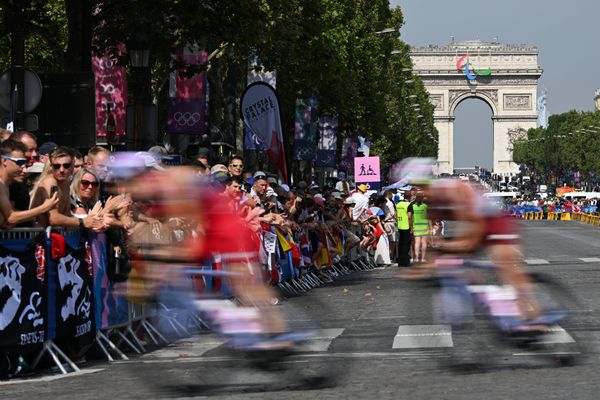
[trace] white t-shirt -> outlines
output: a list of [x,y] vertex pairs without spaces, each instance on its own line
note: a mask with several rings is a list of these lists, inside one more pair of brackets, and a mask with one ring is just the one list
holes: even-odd
[[353,220],[357,220],[363,212],[365,210],[368,208],[369,200],[367,196],[362,193],[358,191],[357,192],[352,195],[352,196],[355,200],[355,205],[353,209]]

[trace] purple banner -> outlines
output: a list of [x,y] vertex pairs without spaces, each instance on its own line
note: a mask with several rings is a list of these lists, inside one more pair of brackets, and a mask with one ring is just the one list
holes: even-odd
[[320,134],[317,149],[317,157],[315,165],[316,167],[325,168],[335,168],[336,164],[337,137],[338,135],[338,121],[337,117],[321,117],[319,121],[319,132]]
[[168,109],[167,129],[169,133],[198,134],[203,134],[205,127],[205,102],[197,99],[191,99],[179,98],[169,98]]

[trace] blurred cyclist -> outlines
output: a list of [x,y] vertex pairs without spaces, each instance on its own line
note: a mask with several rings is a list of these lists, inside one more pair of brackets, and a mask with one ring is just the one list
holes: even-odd
[[[457,222],[455,233],[450,239],[438,242],[438,252],[456,254],[462,258],[467,258],[479,250],[485,248],[495,266],[498,276],[502,282],[515,288],[517,293],[517,303],[525,320],[532,320],[540,316],[540,310],[531,293],[532,281],[526,271],[521,259],[522,254],[516,225],[513,220],[469,183],[453,179],[443,179],[431,184],[431,172],[427,173],[426,164],[432,162],[425,159],[410,159],[405,162],[406,178],[409,183],[417,183],[422,187],[430,205],[431,218],[437,219],[452,220]],[[412,268],[401,275],[404,279],[425,279],[436,275],[435,259],[432,263],[424,264],[417,268]]]

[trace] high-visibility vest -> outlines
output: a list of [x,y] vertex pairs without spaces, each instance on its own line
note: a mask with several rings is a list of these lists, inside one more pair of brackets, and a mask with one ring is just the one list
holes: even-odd
[[410,228],[408,213],[408,209],[410,202],[403,200],[396,204],[397,218],[397,226],[399,230],[409,230]]
[[422,202],[419,206],[416,202],[412,204],[413,216],[413,234],[416,236],[429,235],[429,227],[428,214],[427,212],[428,208],[426,204]]

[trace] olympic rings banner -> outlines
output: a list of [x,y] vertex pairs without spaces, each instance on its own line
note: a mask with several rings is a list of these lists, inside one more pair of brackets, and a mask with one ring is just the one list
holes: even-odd
[[[195,134],[199,135],[205,132],[206,89],[207,77],[206,71],[195,73],[192,77],[183,76],[184,70],[176,70],[171,73],[170,81],[168,111],[167,128],[168,133]],[[193,50],[192,51],[186,46],[182,53],[172,55],[175,62],[182,63],[193,66],[204,65],[208,62],[208,56],[206,52]]]

